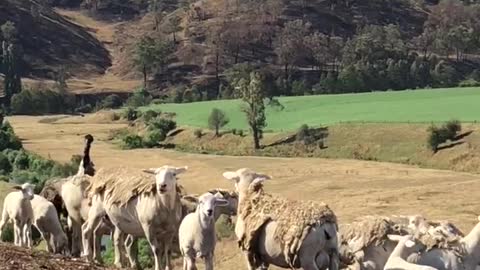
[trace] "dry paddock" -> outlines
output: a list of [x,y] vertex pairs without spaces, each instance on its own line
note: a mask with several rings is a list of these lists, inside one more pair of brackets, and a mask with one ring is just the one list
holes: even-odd
[[[358,216],[373,214],[422,214],[433,219],[448,219],[459,225],[464,231],[468,231],[475,223],[480,212],[480,203],[476,195],[480,193],[480,176],[472,174],[419,168],[405,165],[351,160],[308,159],[298,158],[235,157],[189,154],[156,149],[122,150],[108,141],[111,129],[125,128],[125,124],[113,124],[93,118],[69,117],[51,123],[39,122],[42,117],[28,117],[23,116],[8,118],[27,149],[59,161],[68,161],[72,154],[80,154],[83,146],[83,135],[90,132],[96,139],[92,148],[92,158],[97,168],[116,166],[128,166],[139,169],[166,165],[190,166],[189,172],[181,176],[180,181],[190,193],[200,193],[212,188],[232,188],[232,185],[222,178],[222,171],[246,167],[272,175],[273,179],[266,185],[266,190],[294,199],[307,199],[323,201],[329,204],[339,218],[339,223],[346,223]],[[238,269],[238,265],[245,262],[233,241],[224,241],[218,244],[216,255],[216,269]]]

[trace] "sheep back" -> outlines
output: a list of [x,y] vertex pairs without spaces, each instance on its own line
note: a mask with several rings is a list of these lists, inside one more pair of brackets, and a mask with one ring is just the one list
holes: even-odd
[[291,200],[267,194],[262,190],[251,192],[247,197],[239,206],[240,212],[239,216],[245,224],[244,233],[239,240],[239,246],[244,250],[253,251],[257,237],[263,225],[270,221],[274,221],[278,224],[275,233],[275,239],[281,243],[284,248],[284,254],[288,264],[293,267],[299,250],[303,242],[312,228],[327,223],[333,223],[337,227],[337,220],[335,215],[331,209],[326,204],[312,201],[299,201]]

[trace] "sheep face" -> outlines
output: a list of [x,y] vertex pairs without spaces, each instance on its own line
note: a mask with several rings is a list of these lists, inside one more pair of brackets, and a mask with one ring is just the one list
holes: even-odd
[[24,185],[18,186],[14,186],[13,188],[18,190],[22,192],[25,198],[29,199],[27,200],[32,200],[34,196],[34,185],[27,183],[22,184]]
[[154,168],[143,170],[147,173],[154,174],[155,176],[157,191],[160,194],[165,194],[175,192],[176,189],[177,175],[186,171],[188,167],[182,167],[162,166],[164,167]]
[[215,208],[218,206],[225,206],[229,204],[220,193],[218,193],[214,195],[210,193],[205,193],[199,197],[199,202],[197,208],[197,210],[203,218],[210,221],[213,220]]
[[243,168],[234,172],[232,171],[224,172],[223,175],[226,179],[230,180],[235,181],[235,187],[237,192],[245,192],[249,190],[256,189],[256,187],[261,186],[264,181],[272,178],[267,175],[255,172],[247,168]]

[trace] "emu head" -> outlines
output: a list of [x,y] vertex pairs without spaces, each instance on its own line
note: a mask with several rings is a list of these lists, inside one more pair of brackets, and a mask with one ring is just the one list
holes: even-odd
[[83,167],[78,169],[83,169],[84,174],[91,176],[93,176],[95,173],[94,163],[91,160],[90,156],[90,152],[91,144],[93,143],[94,139],[92,135],[91,134],[87,134],[84,138],[85,138],[85,142],[84,155],[80,165],[81,167]]
[[183,173],[187,171],[188,167],[179,167],[167,166],[163,166],[158,168],[152,168],[143,170],[143,172],[155,175],[156,187],[158,194],[167,194],[175,193],[177,188],[177,175]]

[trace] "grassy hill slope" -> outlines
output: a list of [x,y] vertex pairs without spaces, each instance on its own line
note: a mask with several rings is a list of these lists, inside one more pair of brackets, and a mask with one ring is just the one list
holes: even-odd
[[[287,131],[296,130],[300,125],[305,124],[315,126],[343,122],[439,122],[449,120],[453,118],[466,122],[480,121],[480,107],[477,103],[480,99],[480,88],[452,88],[450,89],[440,89],[390,92],[379,92],[356,94],[310,96],[292,97],[283,97],[278,100],[285,107],[282,111],[277,108],[267,107],[267,125],[266,130],[277,131]],[[207,127],[209,115],[213,107],[224,110],[231,121],[225,128],[248,129],[245,117],[240,108],[242,103],[238,100],[223,100],[219,101],[200,102],[185,104],[170,104],[152,105],[141,110],[151,109],[176,113],[176,119],[179,124],[195,127]]]

